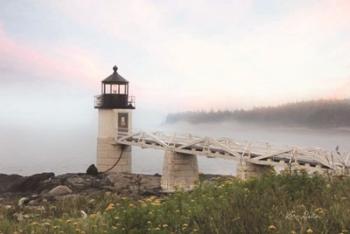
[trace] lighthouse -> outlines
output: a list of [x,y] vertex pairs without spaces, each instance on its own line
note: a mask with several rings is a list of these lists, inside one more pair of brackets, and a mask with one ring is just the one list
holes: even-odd
[[115,142],[117,138],[130,134],[132,127],[132,112],[135,108],[135,104],[134,97],[129,96],[129,82],[118,73],[118,66],[113,66],[113,73],[101,82],[101,94],[95,97],[95,108],[98,109],[98,126],[97,149],[97,167],[100,172],[131,172],[131,146],[122,145]]

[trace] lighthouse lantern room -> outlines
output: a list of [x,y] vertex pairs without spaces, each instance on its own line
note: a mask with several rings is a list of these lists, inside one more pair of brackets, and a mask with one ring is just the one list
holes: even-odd
[[95,108],[98,109],[98,126],[97,149],[97,167],[100,172],[104,172],[108,171],[115,172],[131,172],[131,146],[118,145],[115,140],[119,137],[126,135],[132,130],[132,110],[135,109],[135,104],[134,97],[129,96],[129,82],[119,74],[117,66],[114,66],[112,74],[102,81],[101,86],[101,95],[95,96]]

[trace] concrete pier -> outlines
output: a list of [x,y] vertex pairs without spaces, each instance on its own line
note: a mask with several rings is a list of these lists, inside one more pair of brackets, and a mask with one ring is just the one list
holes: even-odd
[[243,180],[249,179],[249,178],[262,176],[264,174],[273,171],[273,168],[270,166],[254,164],[244,161],[240,164],[238,164],[237,173],[237,177]]
[[109,169],[109,172],[124,172],[131,173],[132,168],[131,155],[131,146],[127,146],[118,144],[115,144],[114,138],[98,138],[97,151],[97,167],[99,172],[105,172]]
[[164,191],[169,192],[173,192],[177,190],[186,190],[184,191],[192,190],[197,182],[199,181],[198,164],[196,155],[178,153],[170,151],[166,151],[163,164],[163,172],[161,180],[161,186]]

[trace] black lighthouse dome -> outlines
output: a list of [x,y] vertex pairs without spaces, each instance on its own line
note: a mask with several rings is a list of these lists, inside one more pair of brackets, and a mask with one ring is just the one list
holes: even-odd
[[101,82],[101,95],[95,97],[95,108],[100,109],[135,109],[134,97],[129,96],[129,82],[123,77],[118,73],[118,67],[114,65],[113,69],[113,73]]

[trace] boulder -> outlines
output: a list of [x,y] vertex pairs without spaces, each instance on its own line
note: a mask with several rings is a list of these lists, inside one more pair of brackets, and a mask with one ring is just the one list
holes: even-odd
[[86,174],[90,175],[95,176],[99,174],[98,171],[98,170],[94,164],[93,164],[89,166],[86,172]]
[[31,176],[23,177],[22,177],[18,179],[12,184],[8,187],[7,192],[22,193],[28,193],[37,192],[41,190],[40,186],[42,182],[49,179],[55,177],[54,173],[39,173],[41,174],[36,174]]
[[61,196],[69,194],[73,193],[72,192],[72,191],[68,186],[62,185],[60,185],[56,187],[49,191],[48,194],[52,196]]
[[3,193],[8,192],[9,188],[14,185],[14,184],[19,182],[23,177],[19,175],[12,175],[0,174],[0,193]]

